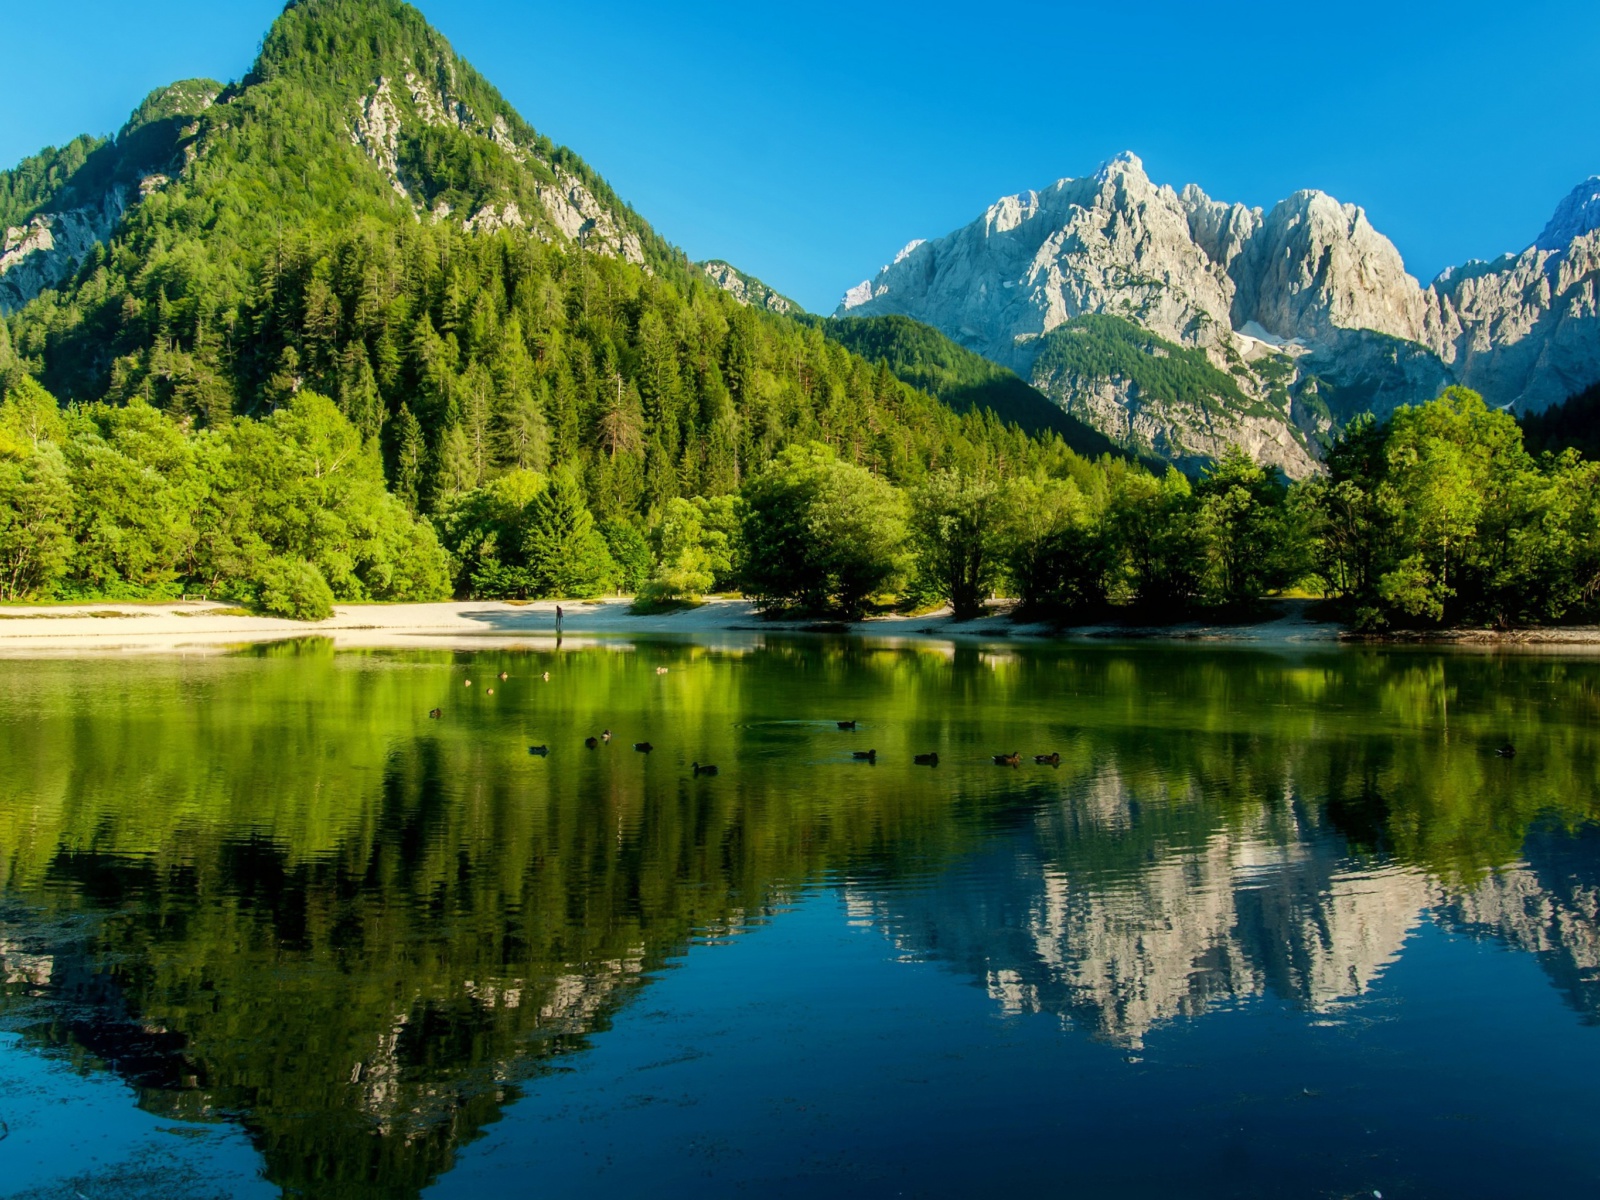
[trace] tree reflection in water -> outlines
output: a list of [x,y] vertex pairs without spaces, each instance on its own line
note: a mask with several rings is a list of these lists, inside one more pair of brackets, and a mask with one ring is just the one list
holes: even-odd
[[[1168,647],[987,652],[777,640],[720,646],[666,644],[541,651],[339,653],[314,641],[206,660],[18,662],[0,676],[0,841],[6,1019],[37,1047],[79,1055],[127,1079],[145,1110],[188,1121],[237,1121],[251,1134],[276,1185],[323,1197],[415,1195],[520,1093],[604,1034],[620,1006],[698,938],[734,935],[815,887],[832,887],[900,946],[982,982],[1002,1011],[1053,1013],[1075,1029],[1134,1048],[1158,1025],[1271,993],[1319,1012],[1358,1002],[1428,920],[1532,953],[1584,1021],[1600,1017],[1600,842],[1595,831],[1597,668],[1585,662],[1347,651],[1283,655]],[[505,671],[497,696],[463,692],[461,677]],[[1031,766],[1000,772],[989,755],[1021,747]],[[938,770],[912,770],[913,754],[938,750]],[[694,778],[693,760],[722,763],[719,778]],[[839,732],[838,717],[866,713],[858,736]],[[584,737],[612,728],[612,746],[585,751]],[[849,761],[866,744],[880,751],[873,770]],[[1033,752],[1060,752],[1060,767],[1031,767]],[[659,747],[651,757],[623,752],[643,739]],[[1509,737],[1516,759],[1492,754]]]

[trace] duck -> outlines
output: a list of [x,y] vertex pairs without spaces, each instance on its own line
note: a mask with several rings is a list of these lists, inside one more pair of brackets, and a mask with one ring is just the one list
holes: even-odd
[[648,742],[640,742],[634,744],[633,749],[641,753],[648,754],[652,752],[654,748],[652,744]]
[[937,766],[939,762],[939,755],[935,752],[930,753],[916,755],[913,760],[916,765]]
[[1494,752],[1496,756],[1504,758],[1511,758],[1515,756],[1516,752],[1515,747],[1508,742],[1495,750]]
[[1020,752],[1013,752],[1009,754],[998,754],[993,756],[993,762],[997,765],[1015,767],[1019,766],[1021,761]]
[[856,720],[850,720],[848,721],[837,721],[837,728],[841,731],[856,731],[858,723]]
[[509,673],[502,671],[498,677],[501,682],[506,682],[509,678]]
[[601,737],[602,741],[609,743],[613,737],[612,732],[608,729],[602,731]]
[[696,762],[692,764],[692,769],[694,776],[715,776],[719,774],[719,768],[715,765],[703,765]]
[[469,688],[473,686],[472,680],[468,679],[464,681],[464,687]]
[[486,689],[486,694],[491,696],[495,694],[495,689],[491,687]]
[[598,739],[591,735],[590,737],[586,738],[584,743],[587,748],[592,750],[597,748],[599,744]]
[[1061,760],[1061,756],[1057,751],[1047,755],[1034,755],[1034,762],[1039,765],[1048,765],[1054,767],[1059,767]]
[[528,747],[528,752],[530,756],[545,757],[549,755],[549,749],[547,745],[538,745]]
[[669,668],[662,666],[664,667],[657,667],[655,673],[659,676],[666,676],[669,672]]
[[864,751],[854,751],[853,756],[854,760],[871,762],[875,763],[877,754],[875,749]]
[[550,678],[550,673],[547,671],[543,673],[542,678],[543,682],[549,682]]
[[437,720],[442,719],[443,713],[442,708],[434,708],[428,712],[429,719]]

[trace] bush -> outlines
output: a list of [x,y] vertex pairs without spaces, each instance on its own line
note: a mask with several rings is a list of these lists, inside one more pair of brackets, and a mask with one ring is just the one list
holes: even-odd
[[267,614],[302,621],[321,621],[332,615],[333,594],[327,582],[315,565],[308,561],[274,557],[264,565],[259,582],[258,607]]

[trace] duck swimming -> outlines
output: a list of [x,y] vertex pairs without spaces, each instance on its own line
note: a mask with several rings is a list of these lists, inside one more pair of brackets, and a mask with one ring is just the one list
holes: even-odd
[[584,743],[587,748],[592,750],[598,747],[599,743],[598,739],[592,736],[586,738]]
[[1047,755],[1034,755],[1034,762],[1039,765],[1049,765],[1055,767],[1060,765],[1061,757],[1057,751]]
[[695,776],[715,776],[719,774],[719,768],[714,765],[702,765],[697,762],[692,764],[692,771]]
[[652,744],[648,742],[634,743],[633,748],[637,751],[646,754],[651,753],[654,748]]
[[997,765],[1016,767],[1020,765],[1021,759],[1020,752],[1013,752],[1009,754],[1001,754],[993,756],[993,762]]
[[837,721],[837,728],[841,731],[856,731],[858,723],[855,719],[848,721]]
[[853,758],[859,761],[876,762],[877,753],[875,749],[865,751],[857,751],[853,753]]
[[529,756],[547,757],[549,753],[549,749],[547,745],[529,746],[528,750]]
[[939,762],[939,755],[934,751],[933,753],[919,754],[914,757],[914,764],[918,765],[937,766]]

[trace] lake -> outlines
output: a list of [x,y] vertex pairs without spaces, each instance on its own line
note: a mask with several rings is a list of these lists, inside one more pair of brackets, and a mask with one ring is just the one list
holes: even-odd
[[1593,1194],[1600,1180],[1600,660],[1340,648],[1270,651],[1178,646],[899,647],[839,639],[734,638],[492,649],[343,652],[314,639],[220,655],[13,660],[0,671],[0,1195],[54,1197],[710,1196],[1490,1197]]

